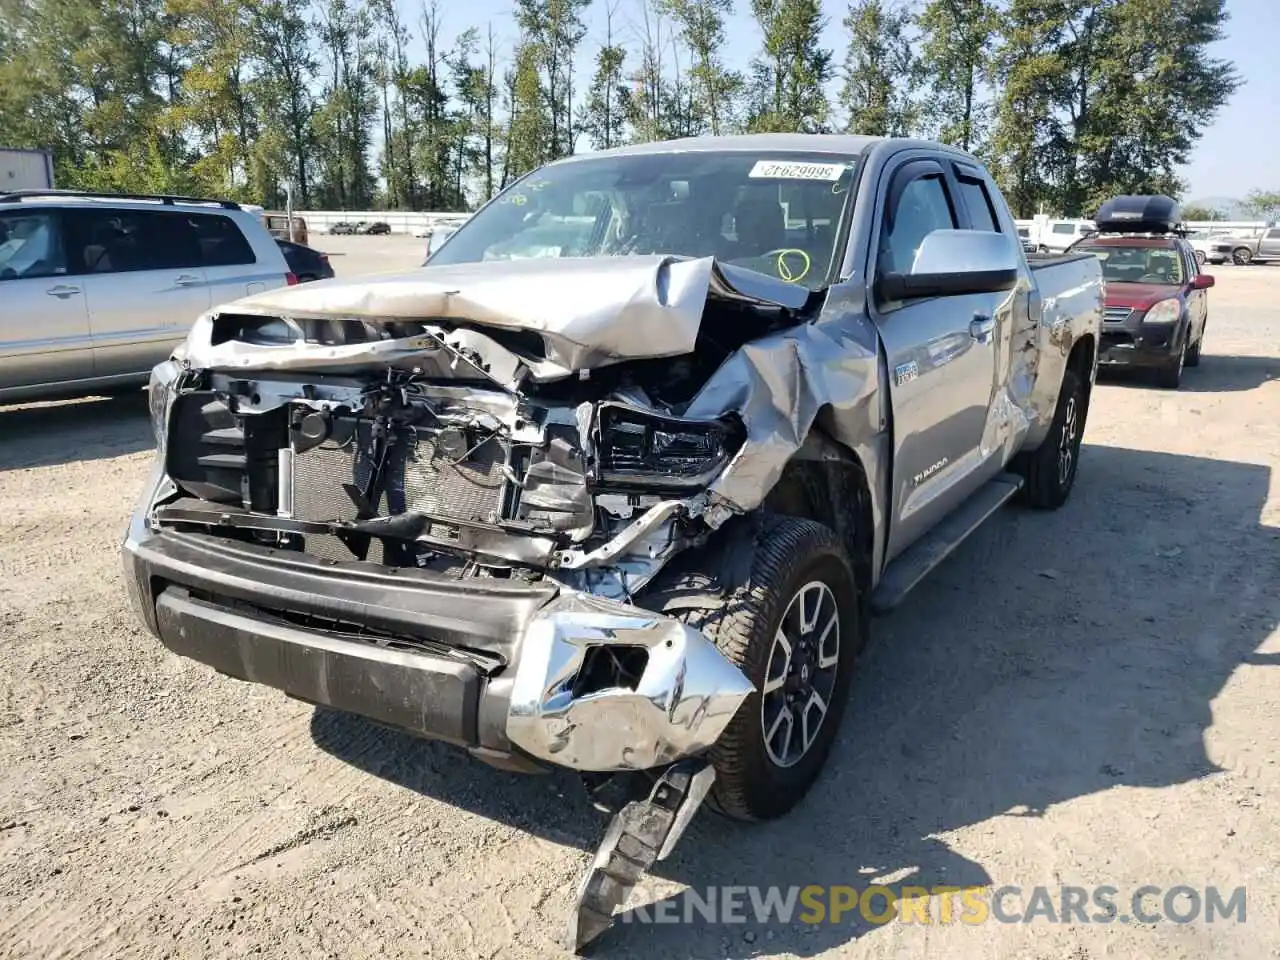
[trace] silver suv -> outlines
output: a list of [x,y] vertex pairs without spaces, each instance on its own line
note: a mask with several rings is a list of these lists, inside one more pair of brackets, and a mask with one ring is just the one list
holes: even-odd
[[232,202],[181,197],[94,194],[73,191],[36,190],[0,194],[0,402],[145,384],[152,368],[182,342],[195,319],[213,306],[295,282],[280,249],[257,218]]

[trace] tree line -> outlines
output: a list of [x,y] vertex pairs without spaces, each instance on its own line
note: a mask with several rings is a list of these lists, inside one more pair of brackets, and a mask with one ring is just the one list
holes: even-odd
[[[411,14],[395,0],[0,0],[0,137],[4,146],[52,148],[59,184],[89,189],[227,196],[278,208],[287,179],[301,208],[466,210],[541,163],[584,149],[695,135],[766,131],[910,135],[942,140],[974,152],[992,168],[1018,217],[1045,212],[1086,216],[1107,196],[1130,192],[1180,194],[1179,170],[1215,114],[1241,82],[1231,64],[1210,55],[1227,19],[1224,0],[852,0],[836,32],[841,50],[824,46],[828,23],[820,0],[514,0],[513,20],[443,35],[440,0],[427,0]],[[745,66],[732,64],[726,52],[726,21],[736,13],[749,16],[760,32],[759,48]]]

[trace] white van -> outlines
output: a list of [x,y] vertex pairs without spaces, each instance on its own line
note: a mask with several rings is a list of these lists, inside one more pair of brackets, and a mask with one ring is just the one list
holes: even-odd
[[1043,253],[1060,253],[1082,238],[1096,231],[1096,226],[1092,221],[1080,220],[1049,220],[1041,226],[1038,242],[1038,250]]

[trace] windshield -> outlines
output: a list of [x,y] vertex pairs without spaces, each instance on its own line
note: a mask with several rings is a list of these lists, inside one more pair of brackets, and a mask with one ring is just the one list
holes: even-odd
[[1101,262],[1104,279],[1108,282],[1124,282],[1180,285],[1186,281],[1182,259],[1177,250],[1169,247],[1125,246],[1094,244],[1086,244],[1075,248],[1080,251],[1094,254]]
[[431,258],[432,265],[544,257],[622,256],[654,253],[694,257],[710,256],[814,289],[827,284],[857,160],[819,153],[696,152],[611,156],[547,166],[516,183],[467,221]]

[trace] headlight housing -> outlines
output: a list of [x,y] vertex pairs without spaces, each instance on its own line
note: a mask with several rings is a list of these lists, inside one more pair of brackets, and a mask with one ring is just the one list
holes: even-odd
[[163,456],[167,435],[167,418],[174,394],[175,385],[181,372],[179,367],[173,360],[166,360],[153,368],[148,385],[148,398],[151,422],[158,452]]
[[1177,298],[1169,298],[1160,301],[1153,305],[1146,313],[1143,320],[1143,324],[1169,324],[1176,323],[1180,317],[1182,310],[1181,301]]
[[619,403],[604,403],[598,407],[593,439],[596,450],[594,477],[597,486],[603,489],[683,493],[704,488],[720,473],[742,444],[745,432],[735,420],[698,420],[663,416]]

